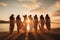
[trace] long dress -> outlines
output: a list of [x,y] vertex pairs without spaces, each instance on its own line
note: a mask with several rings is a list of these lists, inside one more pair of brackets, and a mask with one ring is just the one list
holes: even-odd
[[33,18],[29,18],[30,22],[29,21],[30,28],[30,32],[34,29],[34,25]]
[[37,30],[38,20],[36,18],[34,21],[34,28],[36,32]]
[[44,30],[44,19],[40,19],[41,26],[41,30]]
[[18,19],[16,20],[17,28],[18,33],[19,33],[19,29],[21,29],[20,22],[20,20]]
[[23,24],[23,26],[26,33],[27,27],[27,19],[28,18],[24,19]]
[[9,30],[11,35],[14,29],[15,22],[15,18],[14,17],[10,17],[10,25]]
[[50,19],[47,19],[46,22],[46,26],[48,30],[52,29],[50,27]]

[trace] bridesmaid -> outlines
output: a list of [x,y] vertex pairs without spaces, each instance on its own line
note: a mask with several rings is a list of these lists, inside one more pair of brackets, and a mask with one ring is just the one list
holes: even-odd
[[47,13],[45,19],[46,25],[46,27],[48,31],[51,29],[50,24],[51,26],[50,22],[50,18],[48,14]]

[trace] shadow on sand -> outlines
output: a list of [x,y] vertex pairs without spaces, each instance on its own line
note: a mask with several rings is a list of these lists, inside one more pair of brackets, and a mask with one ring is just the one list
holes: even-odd
[[[30,32],[32,33],[19,33],[19,34],[16,32],[12,33],[14,34],[9,34],[9,32],[1,32],[0,35],[0,40],[15,40],[13,39],[18,40],[60,40],[60,36],[60,32],[58,31],[59,33],[55,33],[57,32],[54,30],[58,30],[59,30],[60,29],[53,29],[49,32],[44,32],[40,31],[36,33]],[[26,34],[27,34],[27,35],[26,36]]]

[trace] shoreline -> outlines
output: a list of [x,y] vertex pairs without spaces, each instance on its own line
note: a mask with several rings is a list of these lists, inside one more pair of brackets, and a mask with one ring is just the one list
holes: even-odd
[[[58,40],[59,39],[60,40],[60,32],[60,28],[58,29],[53,29],[48,32],[42,32],[42,36],[41,33],[37,32],[39,33],[37,33],[38,39],[43,36],[47,36],[44,38],[48,38],[46,37],[51,38],[52,38],[56,40]],[[26,33],[21,33],[23,34],[19,33],[18,35],[17,31],[13,31],[13,35],[12,33],[10,36],[9,31],[4,31],[6,32],[0,32],[0,40],[5,39],[3,40],[7,39],[5,38],[10,39],[10,37],[14,38],[17,37],[18,40],[22,40],[22,38],[24,38],[24,35],[25,37]],[[28,33],[29,37],[31,34],[31,38],[33,36],[33,33]],[[18,36],[22,37],[21,39],[18,39],[20,37]],[[38,36],[41,35],[40,37]],[[58,32],[58,30],[59,30],[59,31]],[[20,34],[21,34],[22,35],[20,35]],[[41,39],[40,38],[40,40],[41,40]],[[29,39],[30,39],[30,38],[29,38]]]

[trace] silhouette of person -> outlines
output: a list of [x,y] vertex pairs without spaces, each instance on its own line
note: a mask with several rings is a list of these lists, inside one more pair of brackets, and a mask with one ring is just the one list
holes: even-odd
[[29,15],[28,17],[30,21],[29,23],[30,27],[30,31],[32,31],[34,25],[32,15]]
[[17,31],[19,34],[19,29],[21,29],[21,22],[22,24],[21,20],[20,15],[17,15],[16,20],[17,27]]
[[36,32],[37,32],[37,31],[38,19],[37,15],[35,15],[34,18],[34,28]]
[[26,32],[27,24],[27,18],[28,20],[27,15],[22,16],[24,17],[23,25],[25,29]]
[[50,26],[50,18],[48,14],[47,13],[45,19],[46,25],[46,27],[49,31],[51,29]]
[[9,29],[11,35],[14,29],[15,21],[14,14],[13,14],[9,17],[10,21],[10,26]]
[[41,25],[40,26],[42,27],[39,29],[43,31],[44,29],[44,18],[42,14],[40,17],[40,23]]

